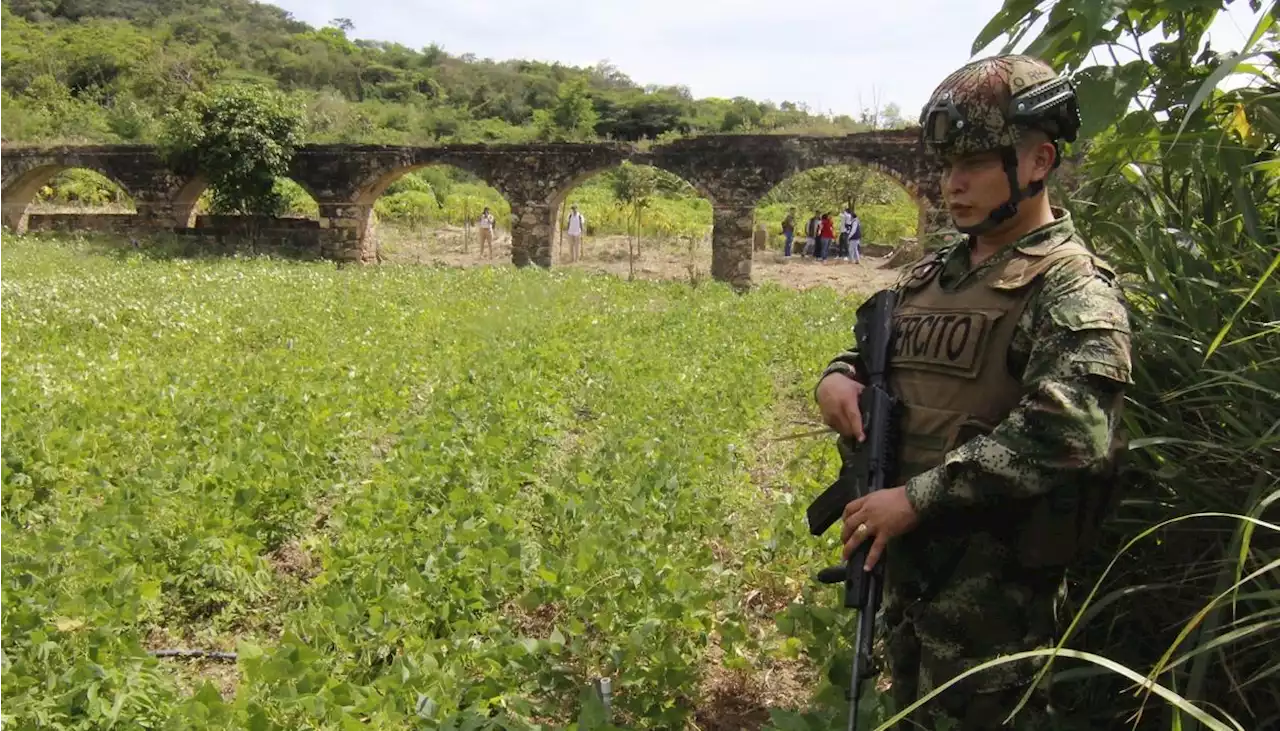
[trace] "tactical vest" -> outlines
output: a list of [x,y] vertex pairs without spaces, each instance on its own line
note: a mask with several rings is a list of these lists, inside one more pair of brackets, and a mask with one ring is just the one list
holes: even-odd
[[[899,286],[900,300],[894,319],[894,343],[889,365],[891,389],[904,401],[896,485],[939,464],[946,453],[977,436],[988,434],[1016,407],[1022,395],[1021,374],[1009,373],[1008,353],[1019,321],[1036,290],[1035,280],[1053,265],[1070,257],[1086,256],[1105,267],[1088,249],[1073,239],[1057,238],[1015,250],[1010,257],[954,292],[945,292],[939,282],[943,251],[919,264]],[[950,522],[952,530],[984,530],[1008,544],[1023,566],[1063,565],[1071,560],[1091,537],[1111,494],[1084,487],[991,510],[982,510]]]

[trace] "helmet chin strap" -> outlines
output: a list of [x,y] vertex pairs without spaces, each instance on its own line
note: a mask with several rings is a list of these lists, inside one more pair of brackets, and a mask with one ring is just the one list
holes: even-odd
[[1019,201],[1035,197],[1044,187],[1044,180],[1031,181],[1025,189],[1019,186],[1017,176],[1018,159],[1014,146],[1003,146],[1000,150],[1005,171],[1012,194],[1003,204],[992,210],[984,220],[971,226],[956,226],[959,232],[973,236],[983,235],[1016,216]]

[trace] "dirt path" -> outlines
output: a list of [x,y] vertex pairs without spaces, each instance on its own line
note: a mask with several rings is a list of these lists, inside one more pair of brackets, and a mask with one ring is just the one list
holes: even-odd
[[[756,252],[753,262],[753,279],[757,282],[771,282],[801,290],[826,286],[843,294],[856,291],[871,292],[891,284],[898,274],[896,269],[884,267],[889,258],[866,256],[857,264],[837,259],[823,263],[797,256],[785,259],[779,252]],[[405,263],[441,264],[464,267],[489,265],[510,266],[510,235],[500,235],[494,243],[492,256],[479,256],[477,233],[473,231],[466,242],[461,229],[451,228],[413,232],[386,227],[379,231],[380,251],[386,261]],[[682,242],[645,240],[635,264],[635,278],[658,280],[706,280],[710,278],[711,250],[708,242]],[[604,236],[586,239],[582,257],[576,262],[569,262],[567,246],[561,252],[558,241],[553,251],[553,266],[607,273],[626,278],[629,274],[628,243],[625,236]]]

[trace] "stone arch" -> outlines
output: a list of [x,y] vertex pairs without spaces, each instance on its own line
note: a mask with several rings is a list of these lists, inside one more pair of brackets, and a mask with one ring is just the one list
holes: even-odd
[[942,200],[940,179],[937,171],[931,167],[921,146],[918,127],[860,133],[838,138],[797,138],[794,143],[793,171],[789,171],[789,175],[813,168],[834,165],[862,165],[880,172],[900,185],[916,203],[919,210],[917,221],[917,238],[922,242],[936,230],[946,228],[948,220]]
[[625,162],[653,167],[675,176],[688,183],[703,197],[715,204],[716,200],[715,195],[701,179],[692,179],[686,176],[683,171],[673,166],[665,165],[649,156],[638,155],[623,158],[608,164],[594,166],[577,172],[553,190],[548,203],[554,209],[562,205],[568,193],[599,174],[618,168]]
[[[686,184],[714,210],[715,198],[706,185],[700,179],[691,179],[679,170],[667,165],[660,164],[649,156],[637,155],[624,157],[612,163],[593,165],[577,171],[552,190],[548,202],[553,225],[551,233],[554,241],[560,241],[568,212],[565,207],[571,193],[586,183],[599,176],[621,168],[625,163],[657,169],[678,179]],[[712,227],[713,215],[707,221],[708,235]]]
[[[456,168],[474,176],[506,198],[510,198],[509,192],[489,178],[489,170],[464,157],[450,156],[435,156],[427,155],[415,155],[413,160],[378,170],[358,185],[353,201],[363,205],[371,205],[384,194],[387,188],[407,174],[431,167],[444,166]],[[421,152],[432,152],[429,148]]]
[[[480,244],[480,231],[471,231],[486,205],[492,209],[497,226],[492,243],[495,258],[498,247],[510,245],[510,234],[514,212],[512,199],[508,192],[492,182],[484,170],[473,164],[460,164],[457,158],[435,158],[423,156],[412,163],[383,170],[364,184],[357,192],[355,201],[365,217],[363,225],[363,247],[373,250],[377,258],[393,258],[394,252],[384,251],[385,227],[389,222],[381,219],[378,210],[378,202],[396,182],[417,171],[433,169],[450,169],[460,171],[472,177],[482,188],[474,205],[463,209],[461,218],[455,221],[441,200],[441,217],[434,220],[436,224],[443,222],[447,225],[463,225],[464,230],[461,236],[433,234],[437,244],[451,248],[460,238],[464,251]],[[414,242],[414,248],[422,249],[422,242]],[[473,185],[470,181],[456,185]],[[416,251],[417,254],[438,252]]]
[[[175,222],[178,228],[193,228],[197,225],[198,207],[199,201],[209,188],[209,181],[204,175],[195,175],[187,179],[177,186],[171,202]],[[305,181],[297,179],[291,176],[283,176],[306,192],[318,206],[319,200],[316,194]]]
[[896,167],[888,165],[876,159],[867,159],[854,155],[804,159],[792,173],[783,178],[764,195],[762,199],[787,182],[801,175],[826,168],[847,167],[862,167],[882,176],[896,184],[917,207],[916,238],[922,242],[936,215],[940,203],[931,195],[926,183],[922,184],[918,177],[904,173]]
[[[83,169],[98,173],[115,184],[136,202],[137,194],[128,184],[107,167],[94,165],[88,160],[69,160],[65,162],[42,162],[13,174],[6,179],[0,192],[0,212],[3,218],[3,224],[16,233],[23,233],[27,230],[31,205],[41,189],[58,174],[66,170]],[[119,216],[131,214],[113,214]]]
[[183,228],[191,228],[195,226],[196,210],[198,200],[208,187],[208,180],[201,175],[190,178],[179,187],[172,201],[174,216],[177,226]]

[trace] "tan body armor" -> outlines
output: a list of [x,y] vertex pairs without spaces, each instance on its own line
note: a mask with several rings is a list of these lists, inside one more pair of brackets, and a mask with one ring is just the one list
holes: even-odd
[[[990,433],[1018,405],[1023,391],[1019,373],[1011,373],[1007,357],[1018,323],[1036,290],[1035,279],[1063,259],[1084,256],[1105,267],[1089,250],[1075,240],[1056,237],[1042,243],[1017,248],[1008,259],[954,291],[945,291],[939,283],[942,255],[923,261],[899,287],[901,299],[894,319],[894,347],[889,364],[891,389],[904,401],[897,485],[941,463],[945,454],[977,436]],[[998,537],[1025,566],[1064,565],[1076,555],[1083,539],[1085,517],[1092,521],[1103,507],[1088,485],[1050,496],[972,511],[972,515],[954,516],[938,531],[952,534],[982,531]]]

